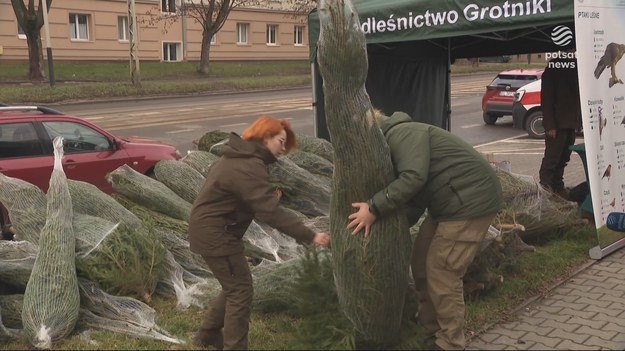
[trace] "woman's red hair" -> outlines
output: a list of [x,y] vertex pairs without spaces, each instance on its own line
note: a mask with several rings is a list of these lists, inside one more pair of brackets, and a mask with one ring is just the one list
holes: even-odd
[[242,136],[243,140],[254,140],[262,143],[265,138],[271,138],[278,134],[283,130],[286,132],[286,141],[285,148],[287,153],[296,146],[296,142],[295,133],[294,133],[288,120],[284,119],[279,119],[269,116],[261,116],[251,125],[243,131]]

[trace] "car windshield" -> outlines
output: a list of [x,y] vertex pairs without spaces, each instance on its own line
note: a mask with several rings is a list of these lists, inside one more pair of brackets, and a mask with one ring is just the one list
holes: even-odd
[[538,79],[538,77],[534,75],[518,75],[504,74],[500,74],[491,82],[490,86],[509,86],[512,88],[518,88],[534,80]]

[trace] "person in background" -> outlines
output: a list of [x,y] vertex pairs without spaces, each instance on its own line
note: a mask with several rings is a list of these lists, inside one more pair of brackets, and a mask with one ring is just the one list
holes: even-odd
[[329,246],[330,238],[327,233],[316,233],[305,226],[299,218],[279,206],[279,198],[268,180],[267,165],[277,161],[277,157],[289,152],[296,144],[295,136],[288,121],[263,115],[243,132],[242,137],[232,132],[224,149],[223,156],[211,166],[205,182],[193,206],[189,221],[189,238],[191,251],[202,255],[208,266],[221,285],[222,291],[210,304],[205,318],[193,341],[200,347],[214,346],[218,349],[243,350],[248,348],[248,334],[251,302],[253,295],[252,277],[244,251],[243,236],[253,219],[263,222],[301,242],[324,246]]
[[365,238],[377,218],[398,211],[406,211],[411,225],[415,224],[426,209],[428,214],[421,225],[413,247],[411,268],[420,302],[418,320],[430,337],[431,349],[460,350],[465,349],[464,326],[465,310],[463,294],[463,277],[477,252],[493,219],[502,206],[502,190],[498,177],[490,164],[466,142],[445,130],[431,125],[415,122],[405,113],[397,112],[390,117],[378,116],[378,122],[389,146],[396,177],[388,186],[374,194],[367,202],[360,202],[351,204],[357,211],[348,216],[348,229],[353,229],[352,236],[364,229]]
[[[582,123],[577,70],[577,60],[573,58],[558,58],[550,60],[541,78],[541,106],[543,114],[543,124],[545,131],[545,149],[539,172],[539,182],[545,188],[567,198],[565,191],[563,178],[565,168],[570,159],[571,152],[570,147],[575,144],[576,132],[581,131]],[[574,50],[567,50],[568,54],[574,55]]]

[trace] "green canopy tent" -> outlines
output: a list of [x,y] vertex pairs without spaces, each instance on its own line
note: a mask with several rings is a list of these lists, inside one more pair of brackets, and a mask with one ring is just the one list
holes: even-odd
[[[564,48],[553,43],[552,32],[555,27],[564,25],[574,32],[574,0],[527,0],[483,1],[457,0],[450,1],[432,0],[354,0],[363,30],[366,36],[369,68],[366,87],[374,106],[387,114],[397,111],[405,111],[416,121],[432,124],[446,129],[450,129],[450,66],[455,59],[477,57],[548,52],[556,52]],[[313,80],[313,104],[317,137],[329,139],[324,109],[323,84],[318,68],[316,55],[320,28],[317,10],[313,10],[308,16],[310,52]]]

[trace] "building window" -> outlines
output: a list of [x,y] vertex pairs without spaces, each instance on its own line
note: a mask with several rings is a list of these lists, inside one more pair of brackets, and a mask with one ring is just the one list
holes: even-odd
[[70,14],[69,16],[70,34],[70,38],[74,40],[89,40],[88,25],[88,15],[80,14]]
[[237,33],[237,44],[247,44],[248,42],[248,37],[249,23],[237,23],[236,31]]
[[217,33],[216,33],[214,34],[213,34],[212,38],[211,36],[210,44],[216,44],[217,42]]
[[129,26],[128,17],[126,16],[118,16],[118,39],[121,41],[129,41],[130,36],[129,33]]
[[277,45],[278,25],[270,24],[268,25],[267,26],[267,32],[266,43],[269,45]]
[[177,8],[176,5],[176,0],[161,0],[162,10],[162,12],[167,13],[175,13]]
[[163,61],[168,62],[173,62],[180,61],[182,52],[181,48],[181,44],[179,43],[164,42],[163,45]]
[[294,29],[294,44],[300,46],[304,44],[303,38],[304,34],[304,26],[295,26]]

